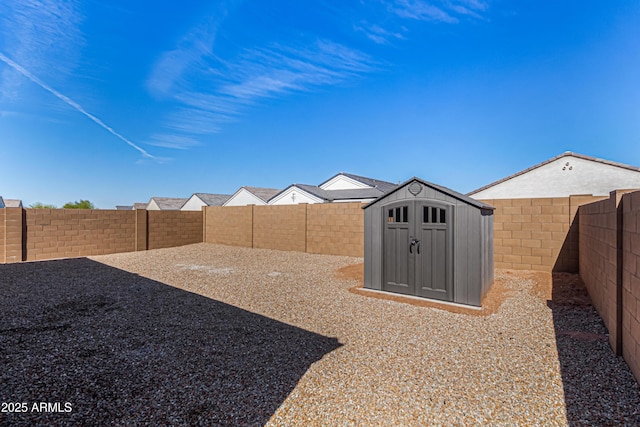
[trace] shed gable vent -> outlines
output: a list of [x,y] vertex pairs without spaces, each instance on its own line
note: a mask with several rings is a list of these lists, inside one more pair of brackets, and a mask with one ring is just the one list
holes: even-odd
[[408,188],[408,190],[413,196],[417,196],[422,190],[422,186],[421,184],[417,182],[413,182]]

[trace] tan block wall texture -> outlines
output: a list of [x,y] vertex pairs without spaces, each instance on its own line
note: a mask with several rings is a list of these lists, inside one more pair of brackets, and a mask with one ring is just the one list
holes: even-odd
[[172,247],[203,242],[203,213],[200,211],[147,211],[148,249],[156,249]]
[[135,211],[135,251],[143,251],[148,249],[147,228],[148,223],[147,218],[147,211],[145,210],[139,209]]
[[5,211],[4,209],[0,209],[0,263],[4,263],[6,262],[5,257]]
[[312,253],[362,257],[364,253],[364,212],[361,203],[332,203],[326,204],[309,205],[307,209],[307,252]]
[[609,341],[614,350],[619,354],[621,341],[618,320],[619,298],[617,280],[618,257],[617,246],[617,206],[616,199],[613,195],[611,198],[580,207],[579,215],[580,253],[580,275],[584,282],[593,304],[599,314],[602,318],[609,332]]
[[253,247],[253,206],[213,206],[205,208],[205,242],[235,246]]
[[25,250],[25,261],[59,258],[87,256],[131,251],[135,250],[135,222],[134,211],[67,209],[24,209],[26,219]]
[[253,247],[260,248],[306,252],[306,222],[307,204],[300,204],[298,205],[258,206],[253,206]]
[[0,210],[0,263],[5,263],[98,255],[175,246],[203,242],[203,212],[164,211],[150,212],[145,210],[127,211],[105,210],[4,208]]
[[24,214],[22,208],[4,208],[5,214],[5,262],[10,263],[23,261],[24,243],[23,239],[24,229]]
[[622,197],[623,221],[622,252],[622,354],[636,378],[640,380],[640,192],[635,192]]
[[250,247],[300,251],[312,253],[344,255],[362,257],[364,252],[364,212],[361,203],[334,203],[330,204],[310,204],[275,206],[209,207],[205,207],[205,242]]
[[482,201],[496,208],[494,212],[494,260],[496,268],[545,271],[565,271],[578,272],[578,231],[574,221],[578,206],[601,198],[589,196],[572,196],[564,198],[512,199],[491,199]]

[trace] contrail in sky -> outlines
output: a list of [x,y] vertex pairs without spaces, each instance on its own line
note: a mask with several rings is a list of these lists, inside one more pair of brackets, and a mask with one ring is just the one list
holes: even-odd
[[0,52],[0,60],[39,86],[52,94],[87,117],[107,131],[138,151],[145,157],[152,159],[156,159],[156,157],[150,154],[145,150],[111,128],[98,118],[88,112],[81,106],[77,103],[54,89],[50,87],[28,71]]

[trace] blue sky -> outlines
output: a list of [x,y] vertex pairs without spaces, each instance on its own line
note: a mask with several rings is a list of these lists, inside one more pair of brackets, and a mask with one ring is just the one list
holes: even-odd
[[89,199],[102,209],[147,200],[152,196],[187,197],[195,192],[232,193],[242,185],[283,188],[292,183],[318,184],[341,171],[397,182],[416,176],[465,193],[569,150],[640,167],[640,1],[613,1],[396,0],[222,1],[154,2],[148,1],[2,0],[0,12],[0,196],[21,199],[28,205],[37,201],[61,205],[70,200]]

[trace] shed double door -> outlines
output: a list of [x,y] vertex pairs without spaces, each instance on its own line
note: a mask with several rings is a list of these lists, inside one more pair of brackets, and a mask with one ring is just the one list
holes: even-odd
[[438,201],[424,200],[415,200],[394,203],[383,207],[384,228],[383,249],[383,289],[387,291],[448,301],[452,301],[453,294],[452,283],[452,226],[453,206]]

